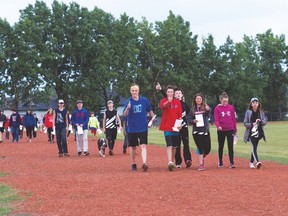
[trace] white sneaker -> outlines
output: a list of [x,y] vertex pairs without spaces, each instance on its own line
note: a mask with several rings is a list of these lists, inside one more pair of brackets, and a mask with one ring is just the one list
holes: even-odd
[[257,162],[256,166],[258,170],[259,169],[261,169],[259,168],[263,165],[262,164],[261,162]]
[[180,165],[176,165],[176,168],[181,168],[183,166]]
[[250,163],[249,166],[251,169],[255,169],[255,167],[253,163]]

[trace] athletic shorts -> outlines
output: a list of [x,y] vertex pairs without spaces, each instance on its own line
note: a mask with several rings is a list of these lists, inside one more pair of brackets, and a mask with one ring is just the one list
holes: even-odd
[[4,132],[4,127],[0,127],[0,132]]
[[130,147],[134,147],[138,146],[142,144],[146,144],[147,146],[148,142],[148,131],[144,132],[134,133],[128,133],[128,142]]
[[164,132],[165,139],[166,143],[166,146],[169,147],[171,146],[176,148],[177,147],[178,147],[181,141],[181,139],[179,135],[179,133],[175,132]]
[[97,129],[93,127],[90,127],[90,129],[91,133],[95,135],[96,133],[96,131]]

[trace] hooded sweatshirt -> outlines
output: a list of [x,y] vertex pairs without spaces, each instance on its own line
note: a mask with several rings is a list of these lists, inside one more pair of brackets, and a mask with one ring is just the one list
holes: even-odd
[[225,106],[221,105],[223,104],[219,104],[215,107],[214,112],[214,122],[217,128],[220,127],[222,127],[222,131],[225,131],[234,130],[234,132],[237,132],[236,122],[235,111],[233,106],[229,104],[228,104]]
[[[84,108],[83,108],[80,110],[77,108],[73,111],[71,119],[71,122],[73,125],[80,124],[78,125],[82,124],[83,126],[83,130],[87,130],[88,129],[89,115],[88,111]],[[77,131],[77,127],[75,125],[75,127]]]

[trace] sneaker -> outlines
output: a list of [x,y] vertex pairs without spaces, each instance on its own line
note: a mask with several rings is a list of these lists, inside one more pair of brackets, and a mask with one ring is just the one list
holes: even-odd
[[169,162],[168,165],[168,170],[170,171],[174,171],[175,170],[175,166],[174,166],[173,162]]
[[233,169],[237,167],[233,164],[230,164],[230,169]]
[[83,151],[80,151],[76,154],[79,156],[81,156],[82,152]]
[[262,164],[261,162],[257,162],[256,165],[257,169],[261,169],[259,168],[263,165]]
[[198,171],[204,171],[205,169],[204,165],[199,165],[198,167]]
[[180,165],[176,165],[176,168],[181,168],[183,166]]
[[63,153],[59,153],[59,157],[62,157],[63,155]]
[[127,152],[127,150],[125,149],[123,149],[123,154],[126,154]]
[[250,163],[249,166],[251,169],[255,169],[255,167],[253,163]]
[[191,160],[187,160],[186,163],[186,168],[187,168],[191,167],[192,163]]
[[68,153],[64,153],[64,156],[69,157],[71,155]]
[[148,165],[145,163],[143,163],[142,165],[142,169],[145,173],[148,169]]
[[109,155],[112,156],[114,155],[113,150],[109,150]]
[[219,163],[218,166],[219,168],[223,168],[224,167],[223,164]]
[[137,165],[136,164],[132,164],[131,168],[132,166],[132,171],[137,171]]
[[89,154],[89,152],[84,152],[84,156],[88,156]]

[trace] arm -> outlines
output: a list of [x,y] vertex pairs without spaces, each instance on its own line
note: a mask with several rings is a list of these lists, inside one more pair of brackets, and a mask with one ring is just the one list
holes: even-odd
[[265,126],[267,122],[267,119],[264,113],[264,112],[261,111],[260,115],[261,119],[260,125],[261,124],[263,126]]
[[67,111],[65,119],[66,123],[66,128],[68,128],[69,124],[69,118],[68,120],[69,116],[69,111]]
[[217,107],[217,105],[214,110],[214,122],[217,128],[217,129],[221,127],[219,121],[219,113]]
[[234,128],[234,132],[237,133],[236,119],[236,113],[234,108],[232,105],[233,110],[232,108],[233,113],[232,118]]
[[122,128],[121,124],[121,120],[117,112],[116,116],[118,120],[119,128],[121,129]]
[[131,105],[130,100],[124,104],[124,112],[123,113],[124,117],[127,117],[129,113],[129,109],[130,111]]
[[249,111],[246,111],[244,119],[244,126],[248,129],[252,128],[253,126],[254,125],[250,122],[250,118]]
[[105,111],[103,118],[103,129],[105,133],[106,125],[106,113]]
[[96,117],[96,125],[97,129],[100,129],[100,125],[98,119]]

